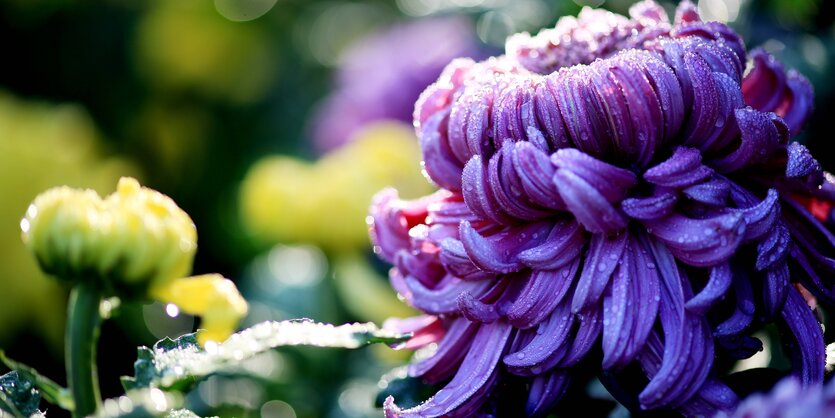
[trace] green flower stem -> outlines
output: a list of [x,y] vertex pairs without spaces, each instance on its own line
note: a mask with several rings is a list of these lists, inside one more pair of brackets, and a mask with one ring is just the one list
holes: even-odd
[[75,405],[73,417],[85,417],[94,413],[101,404],[101,400],[96,363],[96,350],[101,320],[99,309],[101,296],[94,285],[82,281],[72,289],[69,302],[67,334],[65,339],[66,345],[66,363],[69,386],[72,393]]

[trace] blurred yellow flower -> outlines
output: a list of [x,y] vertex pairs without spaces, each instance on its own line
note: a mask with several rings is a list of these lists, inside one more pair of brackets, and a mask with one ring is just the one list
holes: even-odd
[[240,320],[246,315],[248,308],[247,303],[240,294],[232,281],[218,274],[207,274],[198,276],[176,279],[165,284],[151,289],[151,297],[162,302],[176,304],[183,312],[193,315],[198,315],[202,317],[201,327],[204,330],[198,333],[198,340],[202,345],[209,341],[223,342],[234,332]]
[[17,332],[24,329],[47,338],[52,348],[59,349],[63,338],[66,293],[59,284],[46,278],[20,241],[20,218],[33,198],[41,191],[60,184],[104,190],[112,186],[120,174],[133,174],[137,170],[124,159],[107,157],[103,149],[100,136],[88,114],[80,106],[65,104],[59,105],[20,100],[0,90],[0,203],[0,312],[0,341],[14,337]]
[[312,163],[286,156],[265,157],[251,168],[241,187],[240,204],[244,224],[255,237],[267,243],[288,242],[304,242],[313,243],[327,249],[340,251],[367,247],[369,242],[365,220],[372,195],[382,187],[395,186],[406,195],[414,197],[431,191],[431,185],[419,174],[420,150],[412,128],[400,122],[387,121],[370,125],[358,134],[355,140]]
[[197,245],[196,229],[190,217],[166,195],[142,186],[134,178],[121,178],[115,192],[103,199],[95,191],[75,189],[64,186],[51,189],[39,195],[29,207],[20,225],[24,243],[34,253],[44,272],[75,282],[93,282],[103,295],[142,300],[149,297],[178,305],[185,312],[202,315],[205,329],[203,340],[222,341],[232,333],[248,307],[232,282],[216,274],[184,279],[190,272]]

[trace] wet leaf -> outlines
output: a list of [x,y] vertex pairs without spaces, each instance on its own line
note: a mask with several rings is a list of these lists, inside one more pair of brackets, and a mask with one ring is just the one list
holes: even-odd
[[0,411],[4,411],[9,413],[16,418],[35,418],[44,417],[43,413],[38,410],[41,399],[41,396],[35,386],[34,382],[26,376],[15,371],[12,371],[4,375],[0,376]]
[[338,326],[305,320],[292,320],[279,322],[271,321],[261,323],[233,335],[222,344],[210,343],[204,348],[199,345],[194,334],[188,334],[173,340],[166,338],[156,343],[153,348],[142,347],[138,348],[138,359],[135,363],[135,377],[122,377],[122,382],[126,389],[151,388],[184,391],[189,389],[199,380],[210,375],[220,373],[230,374],[245,373],[239,366],[242,361],[269,350],[285,346],[306,346],[347,348],[351,349],[375,343],[397,344],[409,338],[409,334],[399,334],[381,330],[372,323],[347,324]]

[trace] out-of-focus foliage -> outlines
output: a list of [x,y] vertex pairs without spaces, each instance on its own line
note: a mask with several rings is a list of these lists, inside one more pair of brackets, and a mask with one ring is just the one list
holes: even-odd
[[104,190],[110,189],[119,175],[135,173],[136,169],[124,159],[109,156],[101,142],[100,135],[87,113],[77,105],[54,105],[18,99],[7,93],[0,92],[0,203],[0,311],[0,342],[26,326],[47,337],[58,348],[63,327],[65,293],[57,284],[47,279],[40,271],[35,260],[21,243],[20,222],[30,202],[38,193],[53,186],[66,185]]
[[[352,142],[329,153],[314,163],[287,156],[274,156],[263,159],[252,168],[244,181],[240,198],[244,223],[254,236],[266,242],[306,242],[337,250],[354,249],[369,245],[365,220],[371,196],[382,187],[393,186],[403,189],[405,195],[414,197],[430,190],[428,183],[419,173],[420,153],[415,136],[407,126],[397,122],[381,122],[368,127]],[[412,168],[415,172],[409,173],[406,168]]]
[[176,1],[156,0],[139,22],[137,30],[137,62],[142,75],[148,78],[155,87],[165,90],[192,91],[212,99],[226,100],[235,103],[249,103],[261,99],[269,90],[272,81],[278,74],[273,58],[273,51],[269,41],[259,26],[231,21],[219,14],[213,1]]

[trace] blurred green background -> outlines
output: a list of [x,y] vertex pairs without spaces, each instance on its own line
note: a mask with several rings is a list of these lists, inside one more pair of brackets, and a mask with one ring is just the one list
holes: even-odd
[[[119,176],[130,175],[169,195],[194,218],[200,239],[194,273],[219,272],[236,281],[252,305],[245,326],[262,320],[309,317],[324,321],[376,321],[413,314],[396,299],[385,278],[387,267],[376,260],[366,236],[365,212],[374,191],[393,185],[410,198],[433,190],[420,175],[419,154],[409,118],[415,98],[453,56],[483,57],[501,52],[506,35],[553,25],[561,15],[575,15],[584,4],[626,13],[631,0],[376,0],[352,1],[256,0],[0,0],[0,348],[63,382],[62,342],[66,289],[42,277],[21,244],[18,222],[35,194],[61,183],[111,193]],[[273,352],[244,365],[250,377],[212,377],[187,399],[197,413],[245,417],[380,417],[372,405],[380,375],[406,361],[404,354],[379,347],[355,352],[298,349]],[[833,92],[832,61],[835,56],[835,2],[819,0],[703,0],[698,3],[704,19],[727,21],[743,35],[749,47],[761,46],[807,75],[815,86],[817,112],[801,137],[827,168],[835,167],[835,155],[824,153]],[[193,330],[197,324],[188,316],[169,317],[163,305],[127,305],[102,331],[100,368],[105,397],[120,395],[118,376],[131,374],[136,346]]]

